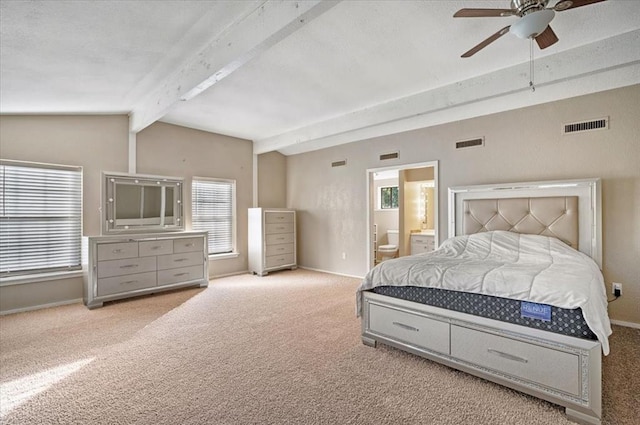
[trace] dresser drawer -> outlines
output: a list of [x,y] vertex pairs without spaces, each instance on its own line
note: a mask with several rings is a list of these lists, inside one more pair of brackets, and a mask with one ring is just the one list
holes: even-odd
[[182,282],[186,282],[198,279],[202,279],[204,277],[203,272],[203,265],[197,265],[199,266],[183,267],[167,270],[162,270],[157,272],[158,286],[159,286]]
[[579,359],[578,355],[515,340],[459,326],[452,325],[451,334],[451,355],[460,359],[500,372],[537,383],[578,397],[580,393],[579,372]]
[[173,240],[173,253],[194,252],[203,252],[204,246],[204,237],[197,237],[195,238],[181,238]]
[[152,287],[156,285],[156,272],[147,272],[145,273],[141,273],[98,279],[97,286],[97,296],[105,296],[120,293]]
[[265,224],[282,223],[293,223],[294,219],[294,214],[290,212],[265,212]]
[[171,240],[158,240],[154,241],[139,241],[139,257],[158,255],[162,255],[169,254],[173,253],[173,244]]
[[121,259],[128,258],[138,257],[138,242],[126,242],[122,243],[109,243],[99,244],[97,247],[97,260],[100,261]]
[[411,243],[419,244],[433,247],[434,245],[434,238],[433,236],[423,235],[412,235],[411,238]]
[[411,243],[410,245],[411,249],[410,253],[413,255],[433,251],[435,247],[434,237],[427,235],[411,235],[410,239]]
[[400,342],[404,342],[419,347],[435,351],[442,353],[449,354],[449,347],[450,327],[449,323],[444,322],[423,316],[402,311],[374,304],[369,304],[369,329],[374,332]]
[[428,245],[411,243],[411,255],[419,254],[422,253],[431,252],[435,249],[433,245]]
[[270,224],[265,224],[265,235],[272,234],[289,233],[293,233],[294,229],[293,223],[274,223]]
[[98,262],[98,273],[97,275],[98,279],[108,277],[117,276],[140,273],[156,270],[156,257],[142,257],[140,258],[135,258],[119,260],[102,261]]
[[283,254],[289,254],[293,253],[294,249],[293,242],[288,244],[267,245],[265,249],[265,256],[275,256]]
[[265,241],[266,245],[272,245],[288,243],[294,243],[294,233],[281,233],[279,234],[271,234],[265,236]]
[[204,263],[203,252],[188,252],[186,253],[181,253],[168,255],[158,256],[157,259],[158,270],[163,270],[190,266],[201,265]]
[[294,263],[294,254],[281,254],[283,255],[267,256],[265,259],[265,268],[279,267],[280,266],[290,265]]

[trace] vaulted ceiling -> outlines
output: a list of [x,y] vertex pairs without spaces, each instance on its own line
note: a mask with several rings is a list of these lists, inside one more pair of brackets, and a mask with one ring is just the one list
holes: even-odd
[[460,8],[509,8],[509,0],[491,1],[314,1],[239,0],[233,1],[68,1],[46,0],[20,1],[0,0],[0,114],[130,114],[130,132],[138,132],[157,120],[254,141],[254,153],[276,150],[288,155],[367,138],[640,83],[640,3],[636,0],[609,0],[556,13],[551,25],[560,41],[544,50],[534,47],[534,93],[530,89],[530,42],[508,33],[468,59],[459,56],[503,27],[515,23],[518,17],[452,18]]

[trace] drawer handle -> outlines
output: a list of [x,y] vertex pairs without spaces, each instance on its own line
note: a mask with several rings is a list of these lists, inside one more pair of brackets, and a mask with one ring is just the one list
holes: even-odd
[[400,327],[404,329],[412,331],[419,332],[419,329],[415,327],[398,322],[392,322],[393,325]]
[[123,282],[119,283],[122,285],[129,284],[137,283],[139,281],[137,280],[131,280]]
[[136,264],[131,264],[127,265],[124,265],[120,266],[121,269],[132,268],[138,267],[140,265]]
[[112,253],[116,253],[114,254],[120,253],[124,250],[121,249],[116,249],[112,250]]
[[151,250],[157,250],[161,248],[161,246],[155,246],[151,247]]
[[187,258],[178,258],[180,259],[175,259],[174,262],[180,262],[187,261]]
[[491,354],[493,354],[506,359],[516,361],[523,363],[528,363],[528,359],[517,356],[493,349],[489,348],[491,349],[486,350]]
[[178,277],[188,275],[190,274],[187,272],[182,272],[184,273],[180,273],[174,274],[174,277]]
[[191,247],[195,245],[192,243],[186,243],[185,246],[187,247]]

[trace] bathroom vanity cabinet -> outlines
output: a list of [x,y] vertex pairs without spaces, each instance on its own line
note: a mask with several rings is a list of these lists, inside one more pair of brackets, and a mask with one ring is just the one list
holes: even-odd
[[435,248],[435,239],[434,235],[421,233],[411,233],[410,248],[410,254],[413,255],[433,251]]

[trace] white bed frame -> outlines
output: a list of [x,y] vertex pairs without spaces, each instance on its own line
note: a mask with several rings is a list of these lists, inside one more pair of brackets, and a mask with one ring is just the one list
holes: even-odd
[[[421,356],[565,407],[567,417],[579,423],[601,424],[601,344],[597,341],[580,339],[394,298],[364,291],[362,295],[362,342],[373,347],[380,342]],[[600,179],[576,180],[457,187],[449,189],[449,237],[462,233],[463,201],[473,199],[522,198],[533,197],[578,196],[579,210],[579,250],[593,258],[598,264],[602,265]]]

